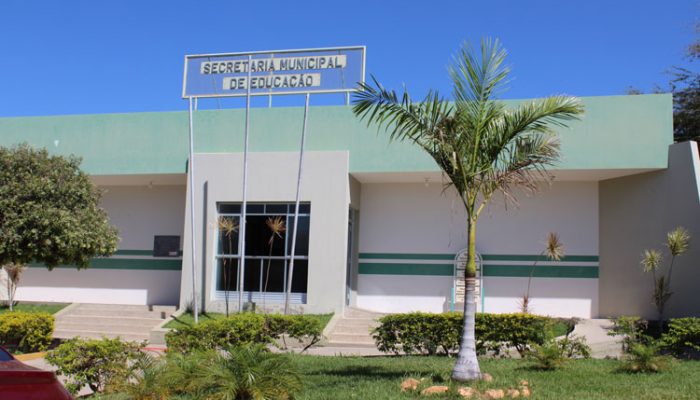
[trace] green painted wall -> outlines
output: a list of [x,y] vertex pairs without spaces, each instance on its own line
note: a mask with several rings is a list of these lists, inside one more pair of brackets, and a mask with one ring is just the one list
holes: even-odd
[[[26,141],[36,146],[46,147],[57,154],[75,154],[83,157],[83,168],[92,175],[163,173],[184,173],[186,168],[188,123],[187,112],[175,112],[0,118],[0,145],[10,145]],[[586,114],[583,121],[572,123],[571,129],[560,130],[563,158],[557,169],[606,169],[665,168],[667,164],[667,147],[672,141],[672,99],[669,94],[656,95],[585,97]],[[438,170],[431,159],[409,143],[390,143],[385,133],[368,128],[353,116],[349,106],[320,106],[311,108],[309,115],[308,150],[346,150],[350,152],[350,172],[405,172]],[[297,151],[303,115],[303,108],[256,108],[251,111],[251,151]],[[243,146],[244,109],[198,111],[195,116],[196,152],[240,152]]]
[[[535,265],[535,262],[549,261],[541,255],[505,255],[483,254],[483,277],[528,277],[532,271],[532,277],[549,278],[598,278],[599,273],[598,256],[588,255],[572,255],[563,257],[559,262],[542,265]],[[441,253],[431,254],[409,253],[359,253],[358,274],[368,275],[453,276],[454,271],[453,263],[456,255]],[[503,264],[503,262],[518,262],[518,264]],[[577,263],[590,263],[587,265],[575,264]],[[414,261],[424,261],[419,263]]]

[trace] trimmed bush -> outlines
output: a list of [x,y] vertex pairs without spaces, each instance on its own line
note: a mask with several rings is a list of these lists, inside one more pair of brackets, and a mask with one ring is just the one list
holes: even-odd
[[[462,331],[463,314],[455,312],[438,314],[415,312],[411,313],[388,315],[379,319],[380,326],[373,330],[373,336],[379,350],[383,352],[435,354],[439,353],[448,354],[454,352],[458,349]],[[542,345],[545,341],[548,327],[554,321],[550,318],[528,314],[492,314],[478,313],[476,317],[476,325],[477,353],[482,354],[490,352],[496,355],[504,355],[507,348],[514,347],[522,356],[532,344]]]
[[700,318],[690,317],[686,318],[678,318],[670,320],[667,330],[660,339],[660,344],[663,349],[669,351],[677,356],[682,356],[686,354],[690,351],[700,351]]
[[304,350],[320,341],[322,335],[322,331],[319,321],[312,317],[301,315],[281,315],[277,314],[263,315],[248,313],[230,315],[230,317],[207,321],[194,325],[176,329],[166,333],[166,342],[169,349],[178,352],[189,352],[197,350],[220,349],[236,346],[244,346],[254,344],[270,344],[286,335],[299,341],[305,346]]
[[44,312],[32,313],[17,311],[0,314],[0,345],[16,349],[22,352],[32,352],[43,351],[47,349],[51,343],[54,329],[54,319],[53,315]]
[[56,374],[67,377],[65,388],[74,394],[78,393],[84,386],[88,386],[93,392],[100,392],[110,383],[125,379],[129,374],[131,365],[141,357],[143,345],[135,342],[124,342],[119,339],[104,338],[100,340],[92,339],[87,340],[75,338],[65,342],[47,354],[46,361],[57,368]]
[[284,343],[284,335],[297,340],[304,346],[302,352],[321,341],[323,331],[320,321],[316,318],[303,315],[292,315],[270,314],[265,316],[266,326],[272,339],[283,339],[283,348],[286,348],[286,343]]

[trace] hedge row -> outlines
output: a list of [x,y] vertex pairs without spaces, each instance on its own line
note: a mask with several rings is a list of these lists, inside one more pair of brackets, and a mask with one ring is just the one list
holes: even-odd
[[320,341],[322,334],[322,328],[320,322],[315,318],[302,315],[285,315],[273,314],[263,315],[247,313],[243,313],[220,319],[207,321],[194,325],[176,329],[166,334],[166,342],[169,349],[180,352],[190,352],[195,350],[214,349],[221,349],[229,346],[248,345],[257,343],[270,344],[285,336],[298,340],[304,345],[304,350]]
[[51,343],[54,329],[54,319],[53,315],[43,312],[33,313],[16,311],[0,314],[0,345],[23,352],[34,352],[43,351],[47,349]]
[[[383,352],[404,353],[408,354],[419,353],[435,354],[439,352],[446,354],[452,353],[458,350],[463,326],[463,314],[456,312],[438,314],[415,312],[414,313],[394,314],[380,318],[380,324],[373,332],[373,337],[379,350]],[[522,355],[531,345],[544,343],[547,337],[547,333],[555,320],[547,317],[525,314],[493,314],[477,313],[475,326],[477,351],[480,354],[490,353],[500,355],[513,346]]]

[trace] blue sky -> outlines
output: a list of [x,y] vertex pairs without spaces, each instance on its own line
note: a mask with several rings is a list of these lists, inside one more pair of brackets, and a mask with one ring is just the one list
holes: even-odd
[[[0,116],[46,115],[176,110],[186,109],[186,102],[180,98],[184,54],[355,45],[367,45],[367,69],[389,88],[406,84],[415,98],[434,87],[449,96],[448,62],[465,39],[477,44],[482,36],[499,37],[509,52],[508,63],[513,67],[512,80],[504,98],[524,98],[563,93],[582,96],[623,94],[629,85],[648,90],[669,80],[665,72],[673,65],[683,64],[685,49],[695,38],[694,28],[700,5],[697,1],[561,1],[437,1],[247,1],[59,1],[3,0],[0,4]],[[239,101],[203,102],[203,108],[240,106]],[[302,105],[303,99],[288,98],[280,103]]]

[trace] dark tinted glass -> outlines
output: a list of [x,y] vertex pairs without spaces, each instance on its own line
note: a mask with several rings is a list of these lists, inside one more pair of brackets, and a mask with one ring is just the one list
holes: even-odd
[[222,254],[229,255],[238,254],[239,238],[239,217],[221,216],[218,221],[219,242],[218,249],[218,254]]
[[[299,213],[306,214],[310,214],[310,204],[308,203],[301,203],[299,207]],[[292,213],[294,211],[293,207],[292,209]]]
[[262,204],[247,204],[246,210],[247,208],[247,213],[263,213],[264,211],[264,205]]
[[263,291],[270,293],[281,293],[285,291],[284,282],[284,260],[272,260],[269,265],[266,259],[263,269]]
[[[307,256],[309,247],[309,216],[300,216],[298,222],[299,220],[299,226],[297,232],[295,256],[302,255]],[[288,234],[289,232],[288,245],[287,243],[289,254],[291,255],[292,232],[293,232],[294,217],[290,216],[288,219],[289,223]]]
[[294,265],[294,273],[292,279],[292,292],[297,293],[307,293],[308,269],[308,264],[307,260],[295,260]]
[[218,204],[218,212],[224,214],[235,214],[240,213],[241,209],[241,208],[240,204]]
[[266,213],[271,213],[286,214],[288,208],[287,204],[267,204],[266,207]]
[[261,291],[261,271],[260,260],[252,260],[246,259],[245,271],[244,282],[244,291]]
[[238,283],[237,279],[238,271],[238,259],[220,258],[218,262],[217,290],[222,291],[227,290],[236,292]]
[[[283,216],[250,216],[246,218],[247,222],[246,229],[246,255],[257,256],[284,256],[284,245],[285,237],[287,234],[285,221]],[[281,219],[284,230],[275,235],[268,224],[268,218],[272,225],[277,217]]]

